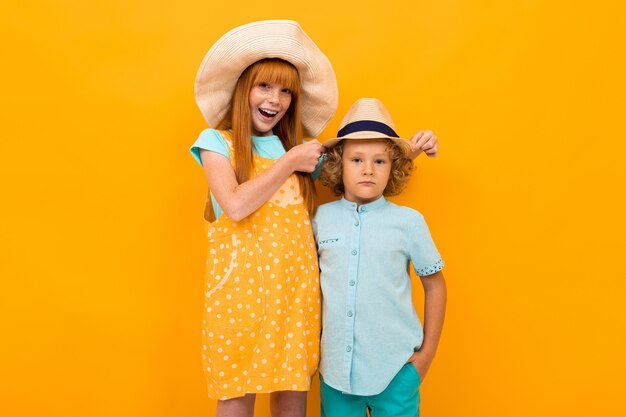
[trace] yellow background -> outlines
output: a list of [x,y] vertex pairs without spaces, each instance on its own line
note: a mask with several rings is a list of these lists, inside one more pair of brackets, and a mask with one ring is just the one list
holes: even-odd
[[[1,72],[0,176],[1,180],[0,416],[211,416],[215,403],[206,398],[200,358],[200,330],[205,242],[202,215],[206,180],[187,150],[205,125],[192,97],[194,77],[203,55],[219,36],[236,25],[267,18],[297,19],[333,62],[341,92],[338,114],[320,139],[335,133],[342,115],[359,96],[377,96],[387,105],[402,136],[424,127],[434,130],[441,139],[441,154],[436,160],[421,157],[409,190],[394,200],[423,212],[445,261],[449,295],[447,319],[438,355],[422,388],[424,416],[624,416],[626,299],[624,125],[624,11],[617,1],[333,1],[89,1],[9,1],[0,6]],[[309,416],[319,415],[317,384],[309,397]],[[258,416],[268,416],[267,398],[258,399]]]

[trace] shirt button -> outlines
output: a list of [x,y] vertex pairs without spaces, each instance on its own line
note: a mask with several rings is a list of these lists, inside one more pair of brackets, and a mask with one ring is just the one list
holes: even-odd
[[355,281],[354,280],[350,280],[349,283],[350,286],[354,286],[355,285]]
[[357,251],[356,250],[352,250],[351,254],[352,252],[352,255],[357,255]]
[[355,221],[354,225],[357,226],[359,226],[359,221]]
[[352,311],[348,311],[347,314],[348,317],[352,317],[353,316],[353,312]]
[[346,352],[351,352],[352,348],[349,346],[346,347]]

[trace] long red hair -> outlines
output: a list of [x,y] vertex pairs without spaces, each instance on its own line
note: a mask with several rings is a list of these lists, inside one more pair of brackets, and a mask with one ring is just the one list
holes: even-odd
[[[292,91],[290,108],[273,128],[273,133],[277,135],[286,151],[303,142],[303,130],[300,117],[299,98],[301,89],[299,75],[297,69],[286,61],[275,58],[269,58],[258,61],[246,68],[238,80],[231,99],[231,105],[224,118],[218,125],[217,129],[224,130],[231,129],[234,152],[234,167],[237,180],[240,184],[250,179],[254,168],[252,144],[252,122],[249,103],[249,95],[253,86],[263,82],[274,84],[281,84]],[[296,172],[305,204],[312,216],[315,211],[315,187],[310,173]]]

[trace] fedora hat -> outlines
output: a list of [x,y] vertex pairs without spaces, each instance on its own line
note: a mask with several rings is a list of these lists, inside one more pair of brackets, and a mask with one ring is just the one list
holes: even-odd
[[267,20],[254,22],[232,29],[221,37],[209,50],[202,61],[195,80],[195,95],[196,101],[209,127],[214,127],[222,120],[231,104],[232,95],[237,81],[244,70],[257,61],[267,58],[279,58],[291,63],[298,71],[301,83],[300,107],[302,124],[308,137],[317,137],[333,116],[337,108],[338,98],[337,84],[333,69],[328,59],[300,26],[297,22],[289,20]]
[[410,144],[406,139],[402,138],[396,133],[394,124],[390,114],[379,99],[372,98],[361,98],[354,103],[347,112],[342,121],[336,138],[329,139],[322,144],[329,149],[345,139],[389,139],[396,143],[405,151],[410,151]]

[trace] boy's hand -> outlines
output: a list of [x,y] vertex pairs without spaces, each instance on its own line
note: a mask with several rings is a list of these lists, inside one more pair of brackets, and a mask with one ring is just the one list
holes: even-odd
[[423,151],[429,157],[435,157],[438,152],[438,138],[432,131],[428,130],[421,130],[414,134],[410,141],[411,151],[410,157],[414,159]]
[[420,377],[420,381],[423,382],[424,379],[432,362],[432,357],[421,351],[416,351],[418,352],[414,352],[407,362],[413,365],[417,371]]

